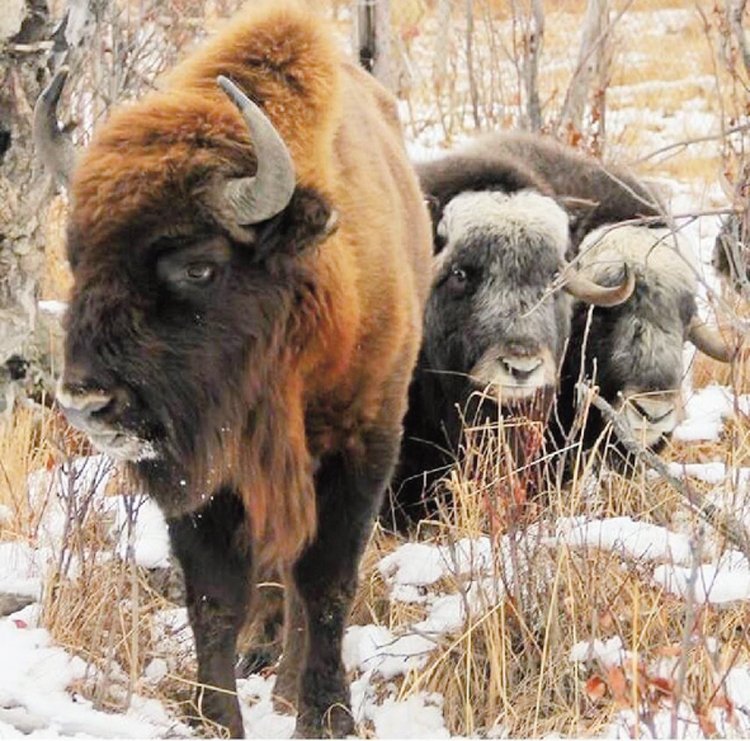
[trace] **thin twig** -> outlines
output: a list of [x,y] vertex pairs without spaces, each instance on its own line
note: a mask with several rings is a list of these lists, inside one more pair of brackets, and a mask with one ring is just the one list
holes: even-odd
[[682,480],[671,473],[665,463],[659,456],[636,441],[634,434],[627,420],[587,384],[577,384],[579,394],[592,396],[590,400],[612,427],[619,440],[628,452],[653,469],[678,493],[688,508],[721,533],[750,561],[750,536],[742,524],[735,518],[706,500],[701,494],[690,487]]
[[647,161],[672,150],[683,148],[699,143],[702,143],[724,139],[727,136],[737,133],[741,133],[750,130],[750,123],[730,128],[722,132],[715,134],[691,138],[667,145],[653,151],[648,154],[633,161],[631,164],[636,165]]

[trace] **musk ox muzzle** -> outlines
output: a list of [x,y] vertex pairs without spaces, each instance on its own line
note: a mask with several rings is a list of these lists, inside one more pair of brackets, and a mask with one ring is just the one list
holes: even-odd
[[683,416],[680,387],[684,374],[683,343],[689,341],[700,351],[719,362],[728,363],[739,356],[739,345],[727,341],[717,329],[711,327],[698,317],[696,299],[698,287],[697,266],[691,250],[678,235],[668,229],[624,224],[604,227],[589,234],[582,242],[580,259],[581,271],[597,282],[616,282],[624,262],[636,278],[636,287],[632,297],[622,305],[610,308],[597,308],[587,320],[588,308],[576,306],[575,328],[566,364],[574,368],[567,375],[578,375],[577,365],[583,346],[587,375],[593,379],[609,402],[620,408],[638,440],[651,447],[668,438]]

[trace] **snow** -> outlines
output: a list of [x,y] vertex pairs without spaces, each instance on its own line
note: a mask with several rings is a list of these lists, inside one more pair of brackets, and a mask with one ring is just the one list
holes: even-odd
[[41,312],[57,317],[63,317],[67,310],[68,306],[66,302],[51,300],[43,300],[38,302],[38,307]]
[[124,714],[105,713],[95,709],[89,701],[68,689],[74,681],[82,679],[86,672],[86,662],[53,645],[46,630],[19,627],[11,618],[0,620],[0,644],[3,648],[3,660],[0,664],[0,736],[5,735],[5,729],[12,718],[14,727],[31,730],[31,736],[48,738],[53,737],[76,736],[86,738],[112,738],[125,737],[152,738],[164,735],[168,731],[174,733],[177,724],[165,713],[157,713],[154,701],[139,700]]
[[620,666],[630,659],[631,653],[624,649],[622,640],[618,635],[604,641],[598,639],[580,642],[574,645],[569,654],[570,662],[587,663],[596,660],[605,668]]
[[363,626],[352,626],[347,629],[343,644],[343,659],[345,668],[349,671],[355,670],[376,674],[387,680],[423,667],[435,645],[434,641],[416,634],[408,634],[397,637],[385,627],[371,624]]
[[374,706],[367,715],[374,723],[376,737],[383,739],[428,739],[449,738],[450,735],[444,725],[442,714],[443,697],[435,693],[418,692],[401,702],[389,697],[381,706]]
[[39,574],[39,553],[27,544],[21,541],[10,541],[8,542],[0,542],[0,592],[12,593],[39,599],[41,595],[42,584]]
[[72,502],[86,501],[89,509],[97,511],[103,519],[111,521],[110,534],[116,541],[116,552],[121,557],[125,557],[129,539],[128,524],[130,520],[129,509],[136,513],[133,537],[134,563],[147,568],[169,565],[169,543],[165,520],[157,505],[144,495],[123,494],[115,496],[107,495],[107,488],[115,472],[111,461],[102,454],[88,457],[73,458],[68,464],[50,471],[39,471],[32,474],[29,483],[29,495],[35,507],[44,511],[40,527],[40,553],[46,548],[51,552],[62,540]]
[[719,385],[711,385],[692,394],[687,401],[685,409],[686,418],[674,431],[674,440],[687,441],[718,440],[723,426],[724,420],[734,414],[736,406],[742,413],[747,414],[750,410],[750,401],[747,395],[735,397],[731,390]]
[[718,563],[700,564],[693,573],[693,568],[666,564],[656,567],[653,576],[654,582],[661,586],[668,592],[682,598],[687,598],[690,594],[694,600],[701,603],[721,604],[734,601],[750,599],[750,566],[741,554],[734,550],[725,554]]
[[[671,462],[667,464],[668,472],[676,477],[685,477],[696,478],[705,482],[713,484],[717,484],[723,482],[727,477],[728,472],[725,464],[719,461],[715,461],[704,463],[683,463]],[[750,469],[739,469],[741,480],[746,481],[750,473]]]
[[[652,561],[667,560],[673,563],[684,563],[689,561],[691,553],[690,540],[687,536],[673,532],[664,527],[636,521],[629,517],[618,517],[587,520],[583,517],[559,518],[557,524],[557,542],[565,543],[573,547],[591,547],[614,551],[625,557],[639,561],[644,560]],[[549,543],[554,543],[555,539],[550,539]]]

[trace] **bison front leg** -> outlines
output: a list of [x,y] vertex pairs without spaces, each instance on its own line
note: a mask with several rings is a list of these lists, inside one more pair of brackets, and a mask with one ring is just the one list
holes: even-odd
[[237,638],[246,616],[250,591],[251,569],[251,554],[245,526],[245,512],[239,499],[229,490],[217,493],[205,507],[196,512],[169,522],[169,532],[173,550],[184,571],[189,616],[195,639],[198,668],[197,706],[201,716],[227,729],[233,738],[244,737],[242,718],[237,698],[234,667]]
[[358,566],[398,453],[398,432],[369,441],[366,456],[355,458],[341,454],[324,459],[316,477],[318,524],[316,539],[303,553],[294,568],[294,579],[307,621],[307,642],[304,666],[299,682],[298,719],[295,733],[296,737],[343,737],[355,730],[350,707],[350,695],[342,660],[342,638],[357,584]]

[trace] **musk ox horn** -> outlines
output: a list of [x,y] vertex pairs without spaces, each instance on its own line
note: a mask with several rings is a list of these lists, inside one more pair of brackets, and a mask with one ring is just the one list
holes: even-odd
[[237,86],[224,76],[219,76],[216,81],[241,112],[250,132],[255,151],[257,163],[257,173],[251,177],[236,178],[222,184],[220,198],[223,208],[227,208],[234,214],[239,225],[252,225],[269,219],[281,212],[289,204],[295,189],[296,181],[293,161],[285,144],[273,125],[259,107],[248,98]]
[[735,349],[726,342],[720,333],[703,322],[697,317],[693,317],[687,329],[687,338],[695,345],[697,349],[715,360],[725,363],[730,363],[733,359],[735,355]]
[[64,186],[69,182],[75,159],[75,150],[68,137],[64,135],[60,129],[57,118],[57,106],[69,72],[68,67],[61,67],[39,97],[34,107],[33,120],[33,137],[38,154],[43,163],[52,173],[58,183]]
[[580,300],[597,306],[606,307],[616,306],[628,300],[632,294],[635,287],[635,278],[628,266],[624,264],[624,277],[622,283],[617,286],[602,286],[578,273],[574,273],[566,282],[563,289],[571,295]]

